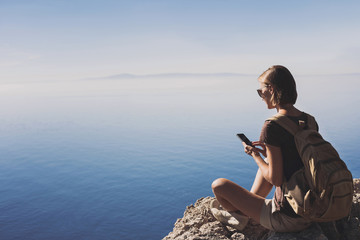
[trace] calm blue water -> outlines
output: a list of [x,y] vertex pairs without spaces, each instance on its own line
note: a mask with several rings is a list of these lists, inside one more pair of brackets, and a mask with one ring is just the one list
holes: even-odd
[[[13,84],[2,84],[0,98],[1,115],[0,122],[0,240],[33,239],[40,240],[61,239],[161,239],[171,231],[176,220],[182,216],[186,206],[195,202],[199,197],[212,196],[210,184],[217,177],[226,177],[250,189],[257,168],[252,159],[243,153],[242,146],[235,134],[243,131],[252,141],[258,138],[263,121],[275,112],[267,109],[255,91],[257,86],[256,76],[205,78],[169,78],[155,78],[71,81],[65,82],[33,82]],[[355,177],[360,177],[360,167],[358,143],[360,139],[359,122],[359,75],[345,76],[297,76],[299,94],[297,107],[316,116],[322,135],[336,147]]]

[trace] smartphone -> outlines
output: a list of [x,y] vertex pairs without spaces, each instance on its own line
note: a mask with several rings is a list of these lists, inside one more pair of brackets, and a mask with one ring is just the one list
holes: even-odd
[[253,146],[250,140],[242,133],[236,135],[244,142],[248,145],[252,146],[253,148]]

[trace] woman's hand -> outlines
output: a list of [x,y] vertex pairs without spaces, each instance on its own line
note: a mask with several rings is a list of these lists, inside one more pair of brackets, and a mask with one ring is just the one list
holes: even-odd
[[[256,151],[257,151],[263,155],[265,157],[267,157],[266,151],[266,147],[264,143],[259,141],[255,141],[251,143],[254,145],[252,146],[255,146]],[[258,146],[261,148],[256,148],[256,146]]]
[[[243,143],[245,153],[251,156],[259,156],[261,153],[265,158],[266,156],[266,148],[264,143],[257,141],[253,142],[252,143],[254,147],[253,147],[244,143],[243,141],[242,145]],[[262,147],[260,148],[255,147],[256,146]]]

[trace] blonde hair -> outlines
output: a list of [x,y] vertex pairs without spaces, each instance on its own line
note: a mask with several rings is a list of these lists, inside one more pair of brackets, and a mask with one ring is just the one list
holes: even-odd
[[272,104],[277,105],[291,104],[294,105],[297,99],[297,93],[295,80],[290,72],[286,67],[279,65],[272,66],[259,76],[259,79],[263,79],[264,83],[273,86],[274,92],[270,100]]

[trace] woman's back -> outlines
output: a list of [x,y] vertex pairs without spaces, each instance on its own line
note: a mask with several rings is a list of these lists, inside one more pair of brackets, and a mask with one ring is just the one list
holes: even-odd
[[[289,180],[293,173],[303,167],[303,164],[296,147],[293,135],[279,125],[275,121],[266,120],[261,131],[260,140],[258,140],[262,142],[273,146],[280,147],[281,149],[283,160],[283,169],[285,180]],[[301,121],[305,122],[306,126],[308,122],[308,115],[303,112],[298,116],[286,116],[290,119],[297,124]],[[318,130],[318,126],[316,122],[317,131]]]

